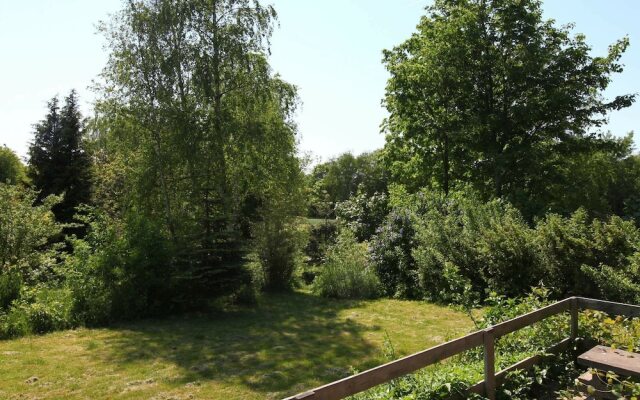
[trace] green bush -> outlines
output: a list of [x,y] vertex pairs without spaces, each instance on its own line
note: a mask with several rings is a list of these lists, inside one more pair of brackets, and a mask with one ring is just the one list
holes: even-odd
[[22,278],[20,274],[16,271],[7,271],[7,272],[0,274],[0,312],[7,309],[13,301],[19,297],[22,286]]
[[49,288],[40,286],[23,290],[19,299],[14,301],[6,313],[0,316],[0,338],[10,338],[33,334],[41,334],[64,329],[74,326],[71,316],[72,298],[69,290],[61,288]]
[[57,242],[62,231],[63,226],[55,221],[52,207],[59,203],[61,198],[57,196],[50,196],[42,200],[41,204],[35,206],[37,198],[37,192],[19,185],[0,184],[0,275],[13,271],[19,271],[25,284],[33,284],[52,279],[60,258],[60,248],[61,244]]
[[283,291],[290,290],[293,285],[294,273],[301,259],[304,236],[303,228],[297,219],[277,210],[276,212],[265,213],[264,220],[254,226],[255,246],[263,276],[264,289],[268,291]]
[[420,297],[418,282],[418,272],[412,252],[415,246],[415,215],[410,211],[401,209],[392,211],[371,241],[371,264],[379,279],[386,295],[395,297],[410,298]]
[[553,289],[558,298],[574,294],[613,300],[624,300],[633,301],[637,292],[637,287],[640,283],[640,275],[634,267],[633,256],[640,248],[640,232],[633,222],[614,216],[606,220],[590,219],[586,211],[581,209],[567,218],[551,214],[537,224],[536,233],[546,285]]
[[640,296],[640,232],[633,222],[614,216],[603,220],[590,218],[586,211],[580,210],[568,217],[550,214],[530,227],[516,208],[501,200],[483,201],[474,192],[466,190],[451,193],[447,196],[426,192],[410,195],[393,188],[391,204],[395,207],[371,241],[371,259],[387,295],[403,297],[426,298],[433,301],[475,304],[489,292],[513,297],[525,294],[533,287],[543,285],[551,289],[552,295],[557,298],[573,295],[581,295],[617,301],[635,302]]
[[314,291],[318,294],[325,297],[357,299],[369,299],[378,297],[380,293],[380,283],[375,273],[369,265],[367,247],[367,243],[358,243],[355,239],[353,232],[345,229],[338,236],[336,244],[329,249],[327,259],[314,283]]
[[413,252],[419,276],[419,286],[424,297],[438,301],[459,302],[476,298],[487,290],[513,296],[527,292],[531,286],[536,285],[540,276],[538,256],[535,246],[534,233],[527,225],[517,210],[502,201],[481,202],[473,193],[462,192],[443,198],[426,193],[421,194],[419,200],[423,205],[418,219],[416,240]]
[[316,225],[311,225],[309,229],[309,238],[305,247],[304,252],[307,258],[307,264],[314,265],[324,263],[327,250],[330,246],[334,244],[338,231],[338,226],[334,220],[326,220],[321,223]]
[[67,259],[65,271],[66,281],[73,295],[73,318],[80,323],[90,325],[103,324],[113,320],[163,315],[170,313],[183,306],[187,300],[177,295],[177,275],[171,260],[171,252],[166,239],[159,228],[147,219],[133,214],[123,221],[116,220],[99,213],[94,213],[88,218],[89,230],[85,239],[73,241],[73,254]]
[[364,192],[360,192],[345,201],[337,203],[335,209],[337,220],[346,225],[349,229],[353,231],[358,241],[363,241],[368,240],[375,234],[377,229],[383,222],[389,212],[388,201],[388,195],[377,193],[370,195]]

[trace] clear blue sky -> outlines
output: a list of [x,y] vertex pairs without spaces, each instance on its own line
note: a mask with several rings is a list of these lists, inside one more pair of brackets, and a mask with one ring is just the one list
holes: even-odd
[[[298,85],[303,105],[297,117],[301,135],[301,149],[324,159],[348,151],[360,152],[380,148],[385,141],[378,128],[386,113],[380,104],[383,95],[387,74],[381,63],[381,50],[399,44],[412,33],[428,0],[272,0],[279,14],[279,27],[273,36],[271,64],[286,80]],[[93,94],[87,88],[100,71],[106,60],[102,37],[95,35],[95,23],[120,8],[121,0],[0,0],[0,144],[6,144],[23,156],[32,137],[32,125],[44,116],[46,101],[56,94],[64,95],[74,87],[85,102],[83,112],[90,113]],[[628,34],[632,44],[623,59],[627,70],[616,77],[607,94],[640,92],[640,0],[545,0],[545,15],[561,23],[576,22],[576,32],[584,33],[596,54],[604,54],[609,43]],[[640,129],[640,103],[631,108],[612,115],[608,128],[617,135]]]

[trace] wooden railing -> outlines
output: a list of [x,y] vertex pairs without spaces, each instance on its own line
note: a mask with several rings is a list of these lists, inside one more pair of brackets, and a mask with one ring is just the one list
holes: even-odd
[[495,368],[495,341],[505,335],[562,312],[571,312],[571,327],[570,336],[548,349],[547,353],[556,353],[567,349],[578,333],[578,311],[586,309],[601,311],[614,315],[623,315],[629,317],[640,317],[640,306],[578,297],[571,297],[537,310],[482,330],[368,370],[288,398],[285,400],[339,400],[423,368],[478,346],[484,346],[484,380],[468,388],[472,392],[483,394],[490,399],[495,399],[496,388],[502,383],[508,372],[518,369],[526,370],[543,360],[541,355],[533,356],[496,373]]

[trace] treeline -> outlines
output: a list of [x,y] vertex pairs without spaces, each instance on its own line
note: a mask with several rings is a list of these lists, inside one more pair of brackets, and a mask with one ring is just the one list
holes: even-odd
[[[325,241],[326,254],[308,270],[316,277],[316,290],[323,295],[338,297],[361,297],[390,296],[477,304],[492,292],[510,296],[524,295],[534,286],[546,285],[554,296],[583,295],[630,302],[640,302],[639,231],[640,157],[633,152],[633,133],[618,138],[602,130],[610,112],[631,106],[636,94],[624,94],[607,101],[603,95],[614,74],[624,70],[620,60],[629,44],[627,37],[611,45],[605,56],[593,56],[585,38],[542,18],[541,1],[481,0],[457,1],[439,0],[427,9],[414,34],[402,44],[384,52],[384,63],[390,74],[384,101],[390,116],[382,123],[387,142],[382,150],[359,157],[344,155],[314,168],[310,176],[313,193],[327,191],[340,234],[325,238],[328,227],[315,229],[318,242]],[[386,189],[370,184],[358,188],[361,167],[350,161],[362,159],[382,168],[369,176]],[[320,195],[311,199],[321,207]]]

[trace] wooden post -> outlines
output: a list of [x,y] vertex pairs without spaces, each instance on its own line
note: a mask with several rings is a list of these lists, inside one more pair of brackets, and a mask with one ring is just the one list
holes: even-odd
[[571,312],[571,339],[574,340],[578,337],[578,300],[576,297],[572,297],[570,305],[571,305],[570,314]]
[[496,396],[496,387],[495,364],[495,337],[493,328],[488,328],[484,330],[483,338],[484,340],[484,374],[485,396],[491,400],[495,400]]

